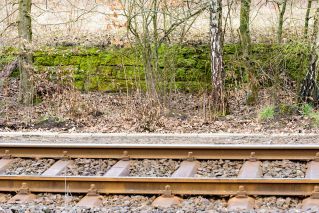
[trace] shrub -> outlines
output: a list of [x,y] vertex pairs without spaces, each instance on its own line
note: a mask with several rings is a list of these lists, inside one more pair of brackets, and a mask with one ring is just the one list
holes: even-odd
[[307,104],[302,104],[300,108],[300,113],[305,117],[309,118],[315,126],[319,126],[319,114],[317,111],[316,113],[314,109],[310,104],[306,103]]
[[313,113],[314,109],[313,108],[310,104],[306,103],[307,104],[302,104],[300,108],[300,113],[304,116],[309,116]]
[[275,107],[273,106],[267,106],[263,108],[262,108],[258,115],[258,119],[261,121],[270,120],[274,119],[275,115]]
[[319,126],[319,113],[317,112],[312,112],[309,116],[309,117],[312,121],[315,126]]

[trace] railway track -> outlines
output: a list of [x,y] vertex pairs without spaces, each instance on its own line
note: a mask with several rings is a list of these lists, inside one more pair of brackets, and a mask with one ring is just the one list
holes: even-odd
[[[96,207],[101,205],[100,194],[119,194],[132,195],[136,194],[155,195],[159,197],[153,201],[153,205],[161,207],[169,206],[182,202],[178,196],[189,195],[230,196],[228,203],[228,210],[240,209],[245,211],[254,209],[255,196],[299,196],[304,198],[301,209],[319,208],[319,146],[289,145],[181,145],[167,144],[163,145],[145,144],[132,145],[122,144],[118,145],[110,144],[99,145],[95,144],[8,144],[2,143],[0,147],[0,153],[3,157],[0,161],[0,191],[8,193],[19,192],[6,203],[19,203],[28,202],[35,198],[34,193],[75,193],[88,194],[79,201],[78,205],[86,207]],[[178,162],[178,166],[169,176],[161,177],[130,176],[130,165],[136,161],[146,159],[150,160],[161,159],[170,159]],[[264,178],[262,169],[264,161],[287,160],[305,163],[307,169],[301,178]],[[226,178],[200,177],[196,176],[202,161],[216,161],[214,160],[242,161],[236,177]],[[96,159],[105,160],[112,159],[113,163],[98,176],[69,176],[66,172],[68,168],[77,159]],[[42,172],[36,175],[7,175],[6,170],[16,164],[16,159],[24,160],[33,159],[54,159]]]

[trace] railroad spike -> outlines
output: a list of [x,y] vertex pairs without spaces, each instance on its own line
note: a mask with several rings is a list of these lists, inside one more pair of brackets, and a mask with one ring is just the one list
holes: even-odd
[[168,198],[173,197],[172,191],[170,185],[166,185],[165,187],[165,191],[164,189],[162,196]]
[[240,185],[239,188],[238,192],[236,193],[235,197],[231,198],[228,202],[228,210],[231,211],[237,211],[241,210],[248,211],[253,210],[255,205],[255,200],[247,195],[247,193],[244,186]]
[[23,182],[21,186],[18,191],[18,194],[23,195],[31,194],[30,193],[30,191],[28,186],[27,183]]
[[99,194],[95,184],[91,184],[89,189],[87,195],[80,200],[78,204],[77,202],[77,206],[89,208],[94,208],[102,206],[103,201],[103,197]]
[[68,155],[68,151],[64,150],[66,151],[63,151],[63,154],[61,159],[64,160],[69,160],[72,158]]
[[257,160],[256,153],[255,152],[251,152],[249,159],[250,162],[256,162]]
[[193,152],[188,152],[188,155],[186,160],[189,161],[194,161],[195,159],[194,155],[193,157]]
[[35,199],[36,199],[36,195],[35,195],[31,193],[29,188],[27,184],[28,183],[23,182],[21,186],[16,195],[9,199],[7,203],[27,203]]
[[166,208],[171,207],[175,205],[178,205],[184,200],[181,198],[173,195],[170,185],[166,185],[165,188],[166,189],[161,192],[163,192],[161,196],[157,198],[153,201],[152,206],[157,207]]
[[10,150],[5,150],[4,155],[3,154],[2,159],[10,159],[12,157],[10,153]]
[[123,151],[123,156],[122,154],[121,160],[127,161],[130,160],[130,156],[128,155],[128,151]]
[[239,189],[236,195],[237,198],[247,198],[248,196],[244,186],[240,185],[242,186],[239,186]]
[[98,196],[99,194],[95,184],[91,184],[89,190],[88,188],[88,192],[87,195],[90,196]]

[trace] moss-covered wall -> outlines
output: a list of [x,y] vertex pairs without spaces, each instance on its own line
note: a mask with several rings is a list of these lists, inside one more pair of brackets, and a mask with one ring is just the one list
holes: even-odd
[[[110,48],[106,49],[94,48],[72,47],[46,47],[34,52],[34,62],[39,72],[48,71],[53,78],[57,72],[63,75],[67,75],[72,77],[76,87],[82,90],[117,91],[138,86],[144,87],[144,75],[142,63],[136,48]],[[197,90],[208,86],[210,79],[210,70],[209,49],[208,45],[186,46],[178,46],[162,47],[159,52],[160,56],[160,65],[163,75],[173,76],[174,82],[170,85],[177,89],[189,91]],[[291,43],[286,45],[257,44],[253,45],[251,57],[251,68],[256,70],[258,77],[263,85],[271,83],[271,77],[275,72],[279,72],[295,81],[300,81],[304,75],[306,69],[308,58],[308,47],[301,43]],[[247,81],[246,68],[246,64],[240,56],[240,49],[238,44],[227,44],[224,48],[224,60],[226,75],[226,83],[228,87],[236,86]],[[0,52],[0,66],[13,59],[16,51],[11,47]]]

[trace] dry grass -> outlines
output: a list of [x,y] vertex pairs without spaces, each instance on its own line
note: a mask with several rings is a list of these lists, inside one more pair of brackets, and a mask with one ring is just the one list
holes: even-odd
[[[286,116],[282,115],[271,121],[263,122],[258,121],[258,113],[263,106],[272,104],[273,100],[270,89],[261,90],[259,94],[259,104],[253,107],[245,105],[246,94],[244,90],[238,90],[229,92],[229,100],[230,114],[223,117],[218,117],[213,120],[208,118],[207,113],[207,106],[203,106],[204,100],[207,96],[203,94],[173,94],[169,102],[170,108],[159,107],[151,101],[140,94],[136,93],[132,94],[84,93],[70,89],[62,90],[48,96],[44,97],[42,102],[32,107],[22,107],[16,102],[17,92],[16,82],[12,81],[9,85],[10,89],[2,100],[0,123],[0,131],[23,130],[21,131],[40,130],[79,132],[185,132],[319,132],[312,124],[310,119],[297,113],[290,114]],[[291,92],[282,92],[279,97],[282,103],[288,105],[294,103],[294,94]]]

